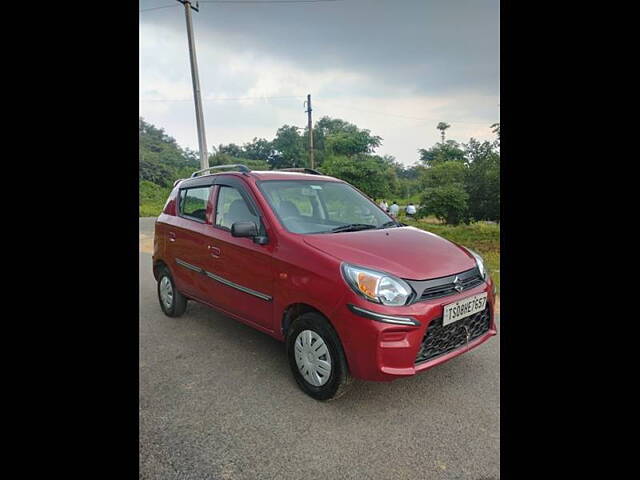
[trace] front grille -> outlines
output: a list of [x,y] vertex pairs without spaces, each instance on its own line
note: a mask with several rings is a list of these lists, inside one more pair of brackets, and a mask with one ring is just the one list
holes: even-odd
[[[416,302],[439,298],[460,293],[475,287],[483,283],[483,279],[477,267],[461,273],[448,276],[436,279],[419,281],[420,280],[408,280],[408,282],[417,293]],[[458,280],[457,285],[455,281],[456,277]],[[456,290],[456,284],[459,288]]]
[[442,355],[462,347],[473,340],[486,333],[490,327],[490,319],[489,306],[483,311],[444,326],[442,317],[435,319],[430,323],[420,349],[416,358],[416,364],[431,360]]

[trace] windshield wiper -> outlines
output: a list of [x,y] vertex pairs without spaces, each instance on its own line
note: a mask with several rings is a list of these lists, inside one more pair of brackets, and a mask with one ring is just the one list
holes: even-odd
[[393,220],[385,223],[378,227],[376,228],[381,229],[388,228],[393,226],[398,227],[403,226],[403,224],[394,220]]
[[330,232],[335,233],[341,232],[356,231],[369,229],[373,229],[378,228],[374,225],[357,223],[353,223],[351,224],[347,224],[336,227],[330,230]]

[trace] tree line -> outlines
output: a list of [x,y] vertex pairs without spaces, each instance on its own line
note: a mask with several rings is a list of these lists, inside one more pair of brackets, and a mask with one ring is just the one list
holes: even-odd
[[[405,166],[390,155],[378,155],[374,152],[382,143],[381,137],[344,120],[324,116],[316,122],[313,129],[314,167],[323,173],[349,182],[375,200],[382,198],[416,203],[420,205],[418,216],[433,215],[448,223],[455,224],[481,220],[499,221],[500,200],[499,183],[500,162],[499,143],[499,124],[492,125],[497,140],[481,142],[473,138],[462,144],[445,138],[445,131],[451,126],[441,121],[436,128],[441,131],[442,140],[429,148],[418,150],[418,159],[412,166]],[[209,157],[209,165],[242,163],[255,170],[263,170],[296,167],[309,167],[308,129],[284,124],[277,131],[273,139],[257,138],[241,145],[232,143],[218,145]],[[169,187],[178,178],[183,178],[199,167],[198,155],[191,150],[180,148],[175,141],[161,129],[149,124],[140,117],[140,180],[154,183],[162,187]]]

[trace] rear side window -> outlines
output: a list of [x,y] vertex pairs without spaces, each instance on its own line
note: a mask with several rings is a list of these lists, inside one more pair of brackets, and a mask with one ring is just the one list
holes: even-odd
[[220,186],[218,195],[218,199],[216,203],[216,214],[215,225],[227,229],[231,229],[231,225],[236,222],[247,221],[251,221],[259,226],[259,219],[252,207],[244,199],[237,189],[229,186]]
[[208,187],[203,187],[181,190],[180,195],[180,215],[205,222],[206,220],[206,210],[211,190],[211,186]]

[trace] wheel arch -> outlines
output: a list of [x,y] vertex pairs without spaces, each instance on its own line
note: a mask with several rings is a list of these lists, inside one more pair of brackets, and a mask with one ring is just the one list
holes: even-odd
[[318,308],[310,304],[302,302],[297,302],[288,305],[283,312],[281,322],[281,333],[284,338],[286,338],[287,332],[294,320],[305,313],[313,312],[322,316],[332,328],[340,342],[343,343],[336,327],[329,316],[324,312]]
[[160,280],[159,279],[159,271],[161,267],[166,267],[171,273],[171,270],[167,264],[162,260],[157,260],[153,262],[152,270],[153,268],[153,274],[156,281]]

